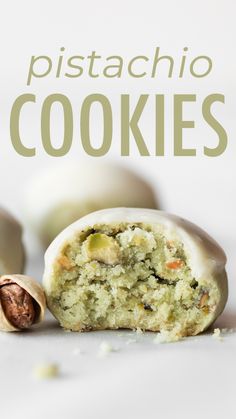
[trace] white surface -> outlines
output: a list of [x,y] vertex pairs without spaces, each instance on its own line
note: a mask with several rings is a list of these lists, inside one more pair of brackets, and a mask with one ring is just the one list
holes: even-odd
[[[0,23],[1,47],[0,88],[0,134],[1,142],[0,165],[0,202],[21,219],[22,191],[28,178],[40,168],[72,159],[79,162],[85,155],[81,146],[79,134],[79,112],[83,99],[90,93],[101,92],[110,98],[114,112],[114,140],[109,156],[136,170],[152,182],[162,200],[163,208],[189,219],[207,230],[224,248],[228,257],[230,295],[228,307],[220,322],[223,327],[236,327],[235,240],[236,189],[235,184],[236,129],[235,118],[236,101],[235,90],[236,61],[234,57],[236,33],[235,17],[236,11],[234,0],[162,1],[121,0],[116,4],[110,0],[90,1],[39,0],[34,2],[27,0],[9,0],[1,5]],[[119,337],[117,332],[79,334],[65,333],[46,322],[38,331],[21,334],[0,334],[0,416],[7,419],[50,418],[137,418],[213,418],[224,417],[228,419],[235,418],[235,387],[236,371],[235,362],[236,334],[226,336],[222,343],[206,336],[166,345],[154,345],[149,334],[142,342],[125,345],[126,338]],[[159,79],[132,80],[125,77],[119,80],[90,79],[68,80],[50,77],[34,81],[30,87],[26,88],[26,78],[31,55],[47,54],[56,59],[61,46],[65,47],[68,54],[88,54],[95,49],[104,56],[118,54],[128,58],[140,54],[152,54],[155,47],[160,45],[162,53],[174,55],[177,60],[185,46],[189,46],[189,57],[205,54],[214,59],[214,71],[206,78],[194,80],[190,77],[167,79],[163,73]],[[153,155],[154,145],[154,118],[153,95],[160,92],[166,94],[166,154],[165,158],[139,157],[136,147],[132,146],[132,157],[120,158],[120,141],[119,102],[121,93],[130,93],[134,107],[140,93],[150,93],[152,98],[142,121],[142,126],[147,143]],[[46,96],[55,92],[65,93],[72,101],[75,118],[73,146],[67,158],[57,159],[47,156],[42,148],[39,133],[41,105]],[[185,131],[185,143],[198,149],[197,157],[173,158],[173,121],[172,98],[173,93],[197,93],[197,103],[186,107],[186,118],[195,119],[196,128]],[[219,158],[203,157],[202,147],[215,141],[214,132],[207,127],[201,115],[201,101],[212,92],[225,93],[226,103],[215,110],[218,117],[227,130],[229,139],[226,152]],[[36,93],[37,103],[25,112],[22,121],[22,128],[27,145],[37,145],[37,157],[24,159],[13,151],[9,135],[9,116],[12,105],[17,96],[25,92]],[[61,378],[48,382],[35,382],[31,376],[33,366],[45,359],[59,362],[62,373]],[[28,272],[40,280],[44,264],[39,250],[34,249],[26,226],[26,241],[29,258]],[[120,349],[105,359],[96,359],[99,344],[104,338]],[[54,135],[61,138],[60,111],[53,114]],[[92,130],[93,134],[101,124],[94,116]],[[72,352],[80,345],[85,353],[75,356]]]
[[[39,332],[19,336],[0,336],[1,345],[5,347],[1,357],[1,414],[8,418],[63,418],[70,417],[71,419],[100,417],[107,418],[154,418],[159,417],[194,418],[204,417],[211,418],[226,417],[230,419],[235,417],[235,390],[234,381],[229,378],[235,375],[235,350],[236,338],[235,334],[224,337],[222,342],[207,335],[172,344],[154,344],[152,335],[138,337],[138,341],[128,344],[129,340],[136,338],[135,334],[114,332],[78,334],[59,332],[49,324]],[[46,359],[59,364],[61,375],[57,378],[46,381],[38,381],[33,378],[33,368]],[[105,338],[116,350],[103,358],[98,357],[99,345]],[[81,348],[82,354],[75,355],[77,347]]]

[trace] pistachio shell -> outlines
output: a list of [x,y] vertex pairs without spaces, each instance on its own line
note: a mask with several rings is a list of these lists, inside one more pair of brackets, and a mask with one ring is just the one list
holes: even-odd
[[[15,275],[4,275],[0,277],[1,281],[5,281],[9,280],[9,282],[13,282],[18,285],[30,294],[37,304],[38,309],[36,310],[35,317],[33,324],[38,323],[42,321],[45,313],[46,303],[44,292],[42,286],[35,280],[29,276],[23,275],[13,274]],[[10,323],[5,314],[1,304],[1,299],[0,301],[0,330],[5,331],[19,331],[22,329],[17,328]]]
[[23,273],[25,258],[25,254],[24,247],[22,241],[22,230],[21,226],[15,218],[4,209],[0,208],[0,274],[5,274],[15,272]]

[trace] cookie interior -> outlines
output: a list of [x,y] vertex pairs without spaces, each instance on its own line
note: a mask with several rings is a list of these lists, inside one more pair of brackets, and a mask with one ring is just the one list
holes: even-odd
[[142,223],[122,223],[118,224],[101,225],[97,224],[78,233],[63,247],[53,266],[50,288],[47,292],[48,306],[64,328],[76,331],[95,329],[140,328],[146,330],[157,331],[168,330],[183,336],[196,334],[203,330],[209,322],[219,301],[220,295],[216,284],[208,278],[195,278],[192,273],[188,259],[189,255],[183,244],[179,239],[167,236],[162,226],[155,226]]

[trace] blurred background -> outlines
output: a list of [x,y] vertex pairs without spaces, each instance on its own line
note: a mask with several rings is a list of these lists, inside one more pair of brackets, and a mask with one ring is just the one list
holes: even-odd
[[[235,51],[235,18],[236,8],[234,0],[162,1],[121,0],[117,2],[106,1],[44,0],[33,2],[25,0],[19,1],[8,0],[1,8],[0,20],[1,48],[0,77],[0,144],[0,204],[17,216],[25,224],[25,239],[28,255],[28,272],[40,278],[43,270],[43,251],[25,220],[24,209],[26,205],[24,194],[27,182],[41,170],[70,162],[80,165],[82,161],[92,162],[98,159],[86,156],[81,144],[79,123],[81,106],[86,96],[92,93],[101,93],[109,98],[113,113],[113,137],[112,146],[107,156],[99,158],[100,162],[113,162],[131,170],[151,184],[162,209],[175,213],[190,220],[199,225],[215,238],[225,250],[228,257],[230,295],[228,309],[234,309],[236,303],[235,264],[236,226],[235,222],[236,206],[236,140],[235,110],[236,106],[235,83],[236,66]],[[87,56],[94,50],[104,58],[111,55],[120,55],[124,58],[124,73],[120,79],[90,78],[85,70],[83,77],[72,79],[63,77],[55,78],[55,68],[46,78],[33,79],[30,87],[26,84],[31,55],[48,55],[56,64],[61,47],[65,47],[64,58],[74,55]],[[73,145],[67,156],[58,158],[48,156],[42,147],[40,135],[40,118],[42,102],[51,93],[63,93],[70,99],[74,114],[74,132]],[[130,94],[132,108],[136,105],[140,94],[150,94],[149,99],[139,125],[152,156],[141,157],[133,140],[129,157],[120,157],[120,97],[122,93]],[[156,78],[133,79],[126,75],[125,65],[134,55],[146,55],[152,57],[158,45],[162,55],[171,55],[179,66],[184,47],[188,47],[185,76],[180,80],[175,74],[170,80],[163,69]],[[197,149],[197,157],[173,157],[173,95],[179,93],[197,94],[197,102],[184,105],[184,117],[195,121],[195,129],[184,129],[184,146]],[[203,146],[213,147],[217,140],[216,134],[204,121],[201,110],[202,102],[206,96],[213,93],[225,94],[225,104],[215,104],[213,113],[228,133],[228,147],[220,157],[210,158],[203,155]],[[27,105],[22,113],[21,130],[26,145],[36,147],[36,157],[24,158],[15,152],[10,142],[9,121],[11,108],[15,99],[22,93],[32,93],[36,95],[36,103]],[[154,94],[165,94],[165,139],[166,153],[164,157],[155,157],[155,113]],[[213,69],[207,77],[196,79],[189,74],[188,65],[197,55],[207,55],[213,60]],[[56,105],[52,112],[52,137],[55,146],[59,145],[62,137],[62,112]],[[91,132],[94,146],[98,146],[101,136],[101,114],[95,107],[91,120]],[[80,181],[86,184],[86,176]]]

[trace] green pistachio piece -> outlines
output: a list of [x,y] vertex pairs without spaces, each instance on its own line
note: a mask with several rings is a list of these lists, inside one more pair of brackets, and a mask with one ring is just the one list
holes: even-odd
[[96,234],[91,234],[88,238],[85,243],[86,248],[86,252],[89,259],[98,261],[102,262],[106,264],[113,265],[118,263],[120,259],[120,249],[118,244],[114,238],[110,237],[105,234],[99,233],[94,233]]

